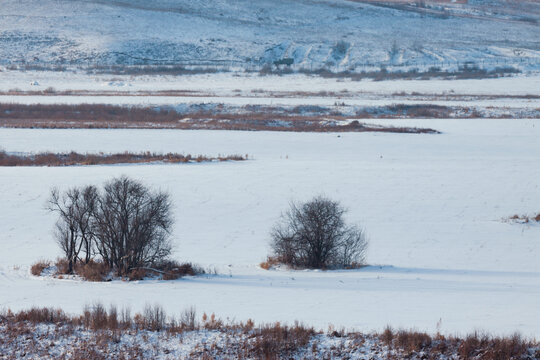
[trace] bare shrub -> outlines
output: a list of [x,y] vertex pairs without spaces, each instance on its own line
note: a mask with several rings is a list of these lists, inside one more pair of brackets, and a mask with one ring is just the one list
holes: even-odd
[[387,346],[391,346],[395,335],[393,329],[389,326],[387,326],[381,335],[381,339]]
[[108,317],[107,312],[104,306],[100,303],[95,303],[89,310],[89,327],[93,330],[97,330],[104,329],[108,328]]
[[180,323],[182,327],[183,328],[187,330],[194,330],[197,326],[196,317],[196,313],[195,306],[194,308],[193,306],[186,309],[181,313],[180,318]]
[[289,210],[282,216],[281,220],[273,229],[271,233],[274,255],[285,263],[294,267],[305,268],[343,268],[355,264],[363,264],[367,247],[367,239],[363,230],[355,226],[346,226],[343,217],[346,211],[339,203],[324,197],[319,196],[307,202],[299,205],[292,203]]
[[44,260],[40,260],[32,265],[30,269],[32,275],[36,276],[40,276],[45,269],[47,268],[51,265],[49,261]]
[[149,305],[146,305],[140,318],[142,320],[138,325],[143,329],[154,331],[160,331],[166,328],[166,315],[163,308],[157,304],[153,306]]
[[119,327],[118,311],[116,307],[117,306],[111,305],[109,309],[109,312],[107,318],[108,328],[112,330],[117,330]]

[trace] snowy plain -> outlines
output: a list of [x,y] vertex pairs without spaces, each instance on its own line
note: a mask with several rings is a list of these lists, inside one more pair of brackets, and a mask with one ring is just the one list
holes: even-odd
[[[435,135],[357,133],[335,134],[158,130],[68,130],[0,129],[0,144],[5,150],[22,152],[55,151],[103,152],[134,151],[176,152],[212,155],[237,153],[250,155],[250,161],[201,164],[0,168],[0,306],[16,310],[34,306],[56,306],[78,314],[84,305],[98,300],[140,310],[147,303],[161,303],[170,314],[177,314],[193,304],[199,312],[215,312],[217,316],[240,320],[291,322],[297,320],[325,329],[329,324],[363,331],[382,330],[386,325],[455,334],[481,329],[500,335],[520,331],[525,335],[540,337],[540,263],[540,225],[503,222],[503,218],[516,214],[532,214],[540,211],[540,121],[533,119],[439,120],[379,120],[375,122],[431,127],[443,133]],[[165,282],[159,281],[94,283],[31,277],[29,265],[41,258],[53,259],[60,254],[51,234],[55,218],[43,209],[50,188],[100,183],[123,173],[171,193],[176,221],[173,237],[175,248],[173,258],[216,269],[218,274]],[[268,254],[269,230],[291,200],[305,200],[322,193],[341,201],[349,209],[348,220],[362,224],[370,237],[367,268],[351,271],[314,271],[262,270],[258,265]]]

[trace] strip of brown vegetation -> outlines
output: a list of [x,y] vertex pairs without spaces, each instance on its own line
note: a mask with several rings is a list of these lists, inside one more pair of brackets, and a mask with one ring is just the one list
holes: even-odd
[[239,113],[232,113],[200,110],[181,114],[172,109],[159,109],[126,107],[107,105],[38,105],[0,104],[0,126],[14,128],[130,128],[153,129],[159,128],[176,129],[196,129],[262,131],[323,132],[381,132],[404,133],[438,133],[434,129],[424,128],[377,126],[361,123],[357,120],[351,121],[350,117],[339,114],[309,115],[300,114],[294,111],[281,113],[266,108],[262,108],[252,112],[248,107]]
[[175,153],[159,154],[147,152],[139,153],[133,153],[127,152],[115,154],[81,154],[76,152],[64,153],[55,153],[47,152],[30,155],[19,155],[9,154],[4,151],[0,151],[0,166],[62,166],[85,165],[102,165],[113,164],[136,163],[150,163],[154,162],[173,163],[207,162],[210,161],[225,161],[232,160],[237,161],[246,160],[246,157],[239,155],[220,156],[216,158],[200,155],[196,156],[179,154]]
[[[59,257],[53,266],[52,262],[41,260],[31,266],[31,273],[35,276],[42,276],[44,270],[51,269],[51,276],[61,279],[75,276],[91,282],[99,282],[110,281],[115,277],[111,268],[101,260],[90,260],[87,262],[80,260],[74,264],[73,274],[69,274],[68,267],[68,260]],[[144,267],[134,268],[124,277],[117,277],[117,279],[132,281],[148,279],[161,280],[175,280],[185,276],[194,276],[207,273],[204,269],[191,263],[181,263],[171,260],[167,260],[157,263],[151,267]]]
[[132,316],[128,308],[120,309],[113,306],[107,309],[100,303],[85,307],[81,315],[71,316],[60,309],[44,308],[33,308],[15,313],[8,310],[0,313],[0,358],[15,359],[23,357],[87,359],[134,358],[141,359],[159,358],[238,359],[335,359],[358,358],[387,359],[432,359],[497,360],[538,359],[540,355],[540,344],[524,338],[518,334],[506,337],[494,337],[484,334],[474,333],[462,338],[438,334],[433,336],[423,332],[387,329],[381,334],[367,334],[337,330],[332,326],[324,333],[298,323],[291,326],[275,323],[256,326],[252,320],[244,322],[225,322],[214,315],[203,314],[199,319],[194,308],[185,309],[178,318],[169,317],[159,305],[146,306],[143,311]]

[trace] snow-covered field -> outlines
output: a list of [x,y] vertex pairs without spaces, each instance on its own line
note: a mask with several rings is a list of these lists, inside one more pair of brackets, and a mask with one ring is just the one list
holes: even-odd
[[379,107],[397,104],[446,106],[464,109],[474,109],[486,116],[536,117],[540,107],[540,75],[532,74],[490,79],[446,80],[397,80],[375,81],[370,80],[354,81],[347,79],[325,78],[300,75],[274,76],[259,76],[251,74],[226,73],[184,76],[146,76],[88,75],[81,72],[67,73],[5,71],[0,73],[0,103],[12,104],[97,104],[150,107],[171,107],[182,113],[204,108],[213,111],[219,110],[244,111],[238,107],[254,106],[291,108],[297,106],[327,107],[327,111],[353,116],[364,107]]
[[[134,151],[179,152],[212,155],[237,153],[250,155],[251,161],[207,164],[0,168],[0,306],[16,310],[33,306],[56,306],[78,314],[84,305],[98,300],[140,310],[147,303],[160,303],[172,315],[194,304],[200,314],[204,311],[237,320],[274,321],[301,321],[324,329],[330,324],[366,331],[380,330],[387,325],[448,333],[463,333],[480,328],[497,334],[521,331],[524,335],[540,337],[540,262],[540,224],[518,224],[501,221],[514,214],[532,214],[540,211],[540,122],[534,119],[470,120],[396,120],[383,122],[429,127],[443,132],[438,135],[355,133],[337,134],[156,130],[68,130],[0,129],[0,144],[5,150],[25,152],[49,151],[107,152]],[[176,223],[173,235],[175,247],[174,258],[217,269],[219,274],[164,282],[158,281],[93,283],[32,277],[28,266],[40,258],[54,258],[60,254],[51,234],[55,218],[43,209],[50,188],[103,182],[122,173],[172,193]],[[370,244],[367,260],[373,266],[353,271],[313,271],[263,270],[257,266],[268,255],[269,230],[291,199],[304,200],[321,193],[341,201],[349,209],[348,220],[360,223],[369,234]]]

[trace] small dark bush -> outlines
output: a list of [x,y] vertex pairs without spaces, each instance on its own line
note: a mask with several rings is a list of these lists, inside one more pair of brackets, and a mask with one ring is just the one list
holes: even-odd
[[190,263],[179,263],[173,260],[165,260],[155,265],[154,268],[160,271],[162,275],[162,280],[174,280],[184,276],[193,276],[204,273],[204,270]]
[[282,216],[281,220],[274,228],[271,233],[274,256],[290,266],[301,268],[345,268],[354,265],[356,267],[364,263],[367,246],[367,239],[363,231],[355,226],[346,226],[343,217],[346,211],[338,202],[320,196],[300,205],[292,203],[288,212]]

